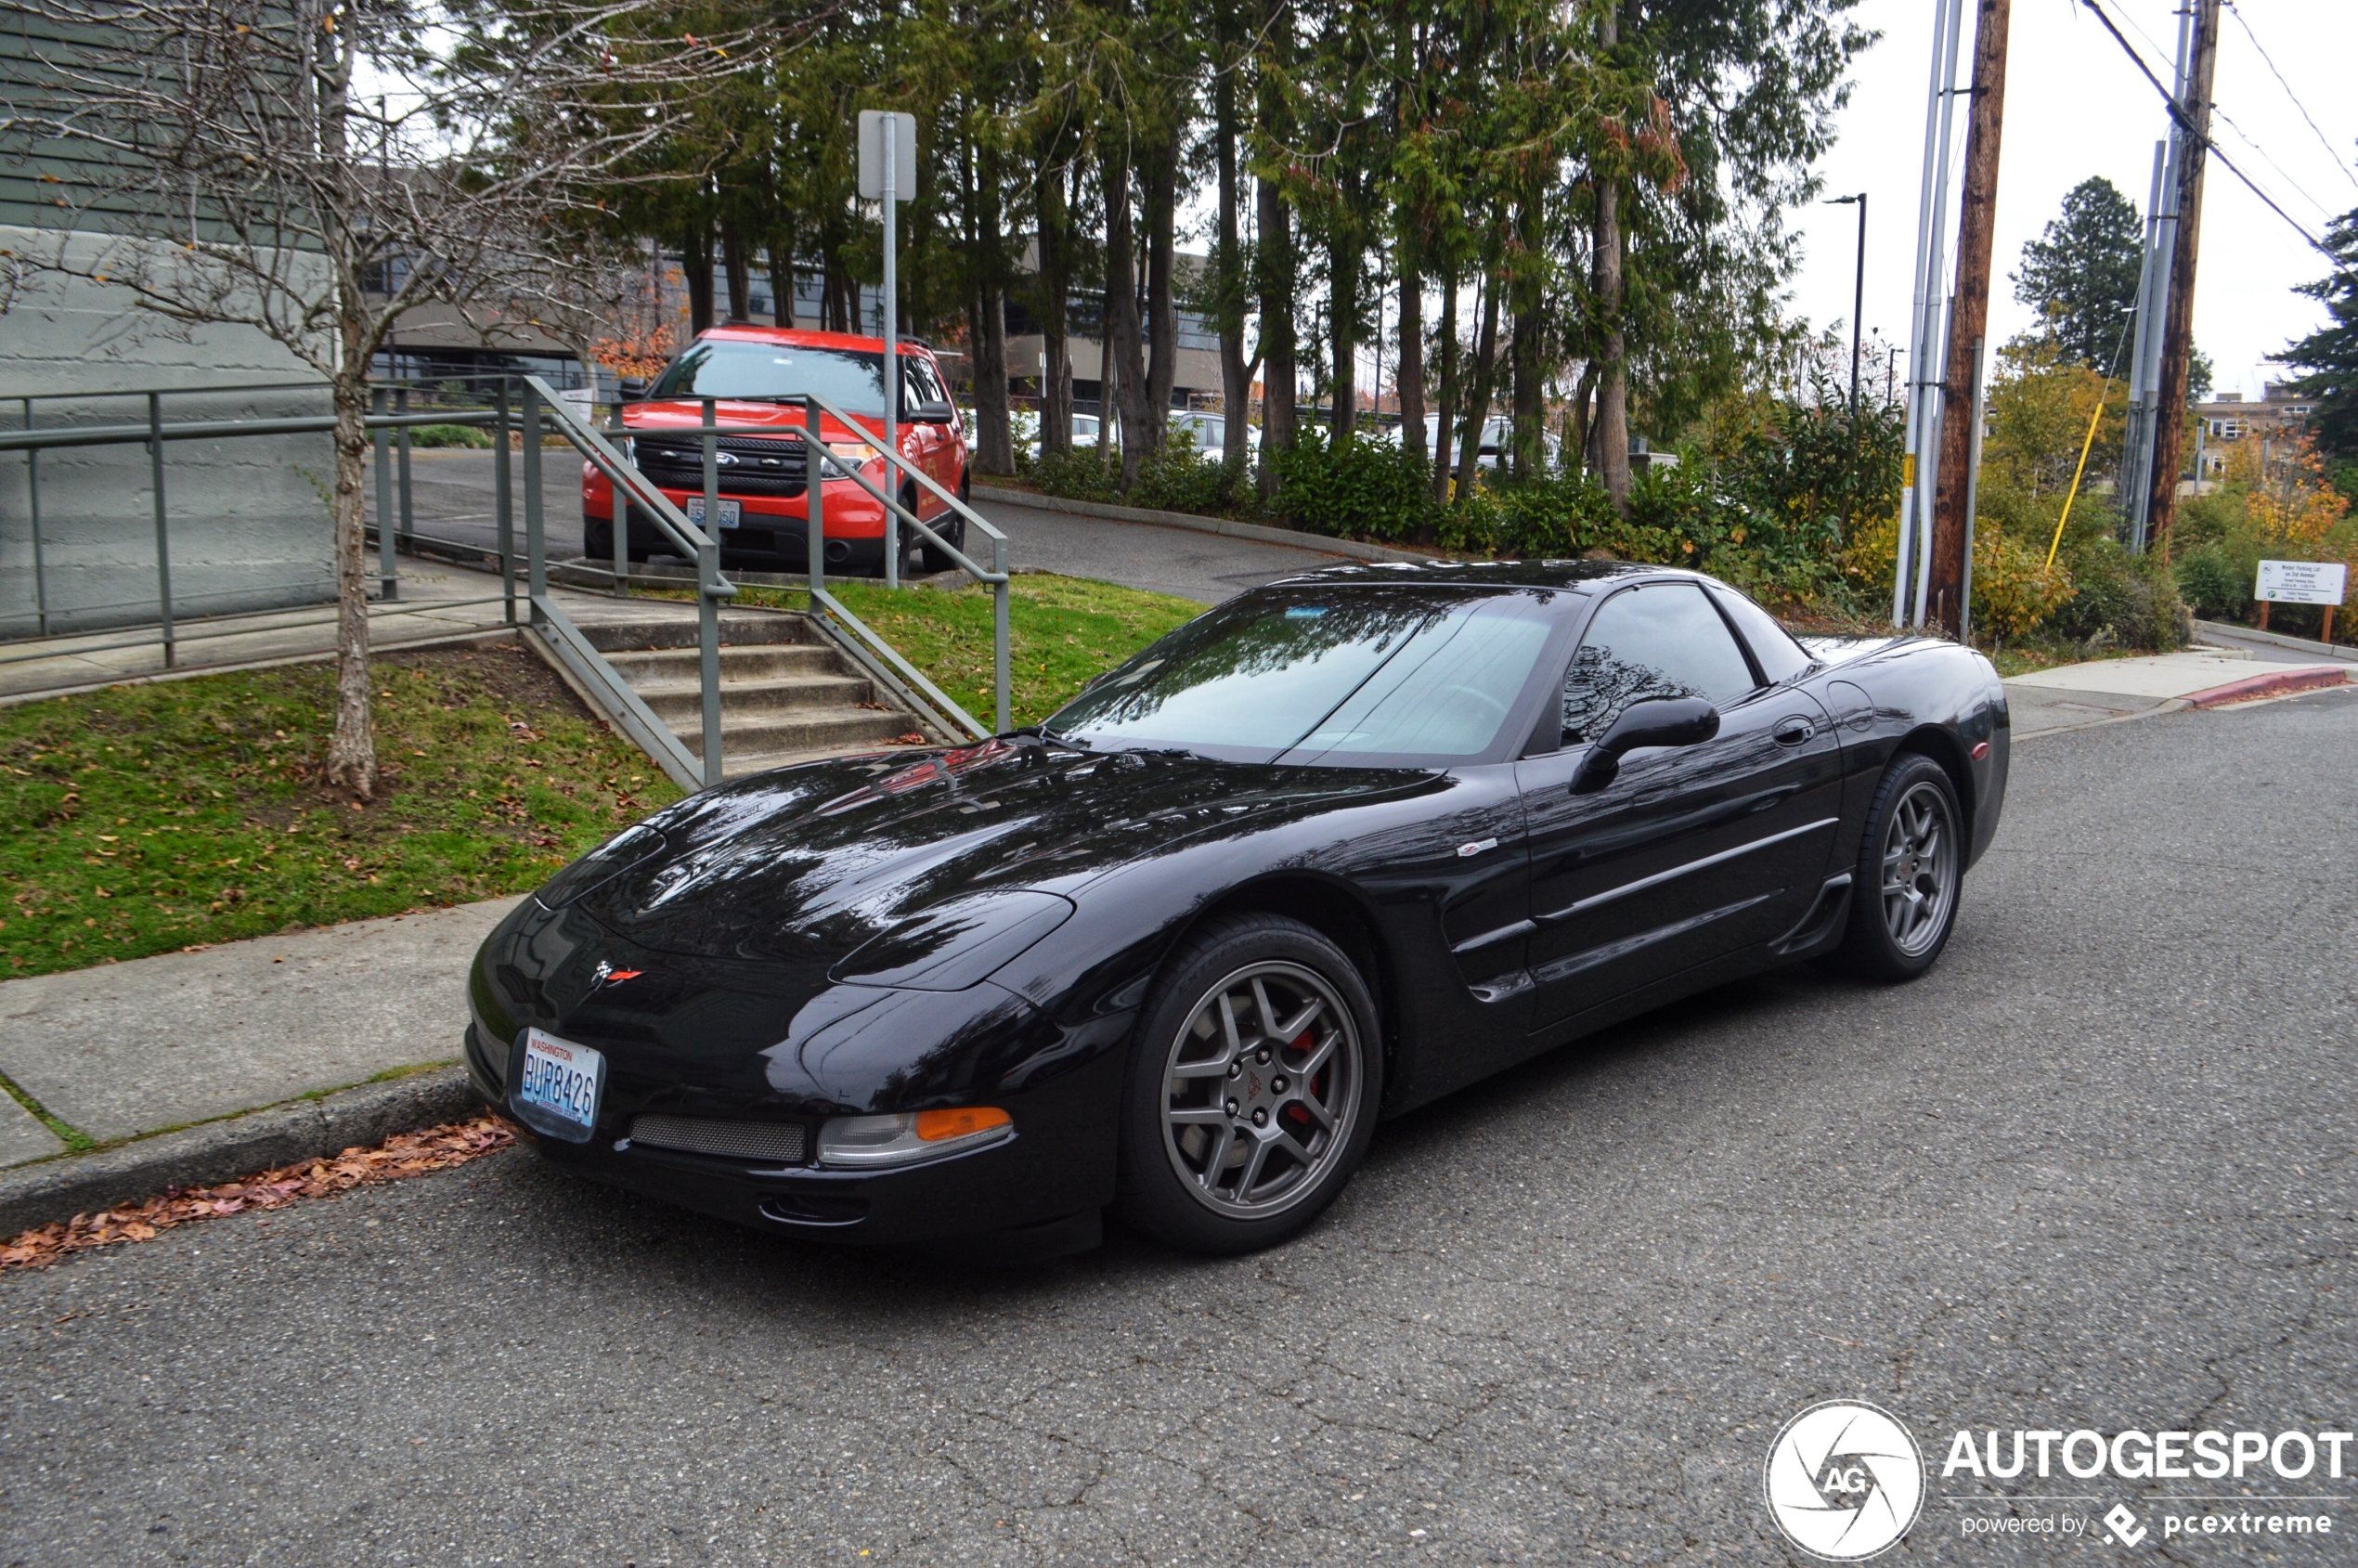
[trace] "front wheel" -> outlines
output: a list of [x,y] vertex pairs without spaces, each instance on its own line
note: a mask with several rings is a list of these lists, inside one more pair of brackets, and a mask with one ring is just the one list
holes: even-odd
[[1217,921],[1185,943],[1167,964],[1143,1017],[1123,1093],[1119,1214],[1136,1228],[1170,1245],[1207,1253],[1238,1253],[1275,1245],[1304,1228],[1339,1193],[1367,1151],[1380,1092],[1381,1061],[1373,1002],[1356,967],[1333,942],[1306,924],[1258,914]]
[[1953,927],[1961,889],[1965,849],[1956,793],[1947,771],[1929,757],[1909,752],[1895,758],[1879,783],[1853,877],[1853,898],[1844,952],[1849,966],[1866,977],[1888,980],[1911,979],[1928,970],[1939,956]]

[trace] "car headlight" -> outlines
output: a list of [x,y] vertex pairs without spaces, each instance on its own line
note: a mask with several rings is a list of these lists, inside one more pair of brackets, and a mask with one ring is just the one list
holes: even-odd
[[543,906],[553,911],[562,908],[609,877],[665,851],[668,848],[664,833],[642,823],[628,829],[561,870],[538,889],[535,896]]
[[848,441],[831,441],[826,444],[829,454],[855,466],[863,465],[882,456],[879,449],[870,443]]
[[821,1165],[869,1169],[904,1165],[985,1147],[1013,1138],[1012,1118],[1001,1108],[974,1107],[916,1112],[836,1118],[823,1124],[819,1136],[818,1153]]

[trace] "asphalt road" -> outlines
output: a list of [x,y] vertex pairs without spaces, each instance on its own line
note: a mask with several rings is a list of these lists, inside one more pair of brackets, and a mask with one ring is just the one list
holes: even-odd
[[[1104,580],[1212,603],[1277,577],[1346,559],[1315,551],[1163,526],[1093,520],[1021,506],[985,502],[976,509],[1009,536],[1015,566]],[[412,453],[412,514],[418,533],[497,550],[492,453],[439,449]],[[580,460],[551,450],[546,459],[549,542],[552,556],[564,559],[580,553],[581,535],[574,480]],[[373,476],[366,492],[370,520],[376,519]]]
[[[0,1281],[0,1559],[10,1563],[1520,1562],[1793,1561],[1761,1502],[1762,1462],[1779,1424],[1819,1399],[1872,1398],[1912,1430],[1934,1471],[1922,1520],[1887,1562],[2030,1562],[2130,1555],[2093,1541],[1963,1538],[1963,1519],[2011,1511],[1938,1469],[1954,1429],[2351,1429],[2358,1393],[2352,1070],[2358,1003],[2358,693],[2341,692],[2064,733],[2021,746],[2000,843],[1970,880],[1954,944],[1927,979],[1885,990],[1803,972],[1727,988],[1387,1125],[1358,1181],[1306,1238],[1259,1257],[1207,1263],[1118,1238],[1095,1254],[1001,1275],[785,1245],[559,1177],[525,1152],[260,1218],[235,1217]],[[2180,1540],[2175,1561],[2347,1562],[2358,1481],[2261,1474],[2173,1492],[2324,1495],[2336,1537]],[[2024,1518],[2131,1503],[2164,1547],[2148,1483],[1993,1483],[2086,1503],[2015,1502]]]

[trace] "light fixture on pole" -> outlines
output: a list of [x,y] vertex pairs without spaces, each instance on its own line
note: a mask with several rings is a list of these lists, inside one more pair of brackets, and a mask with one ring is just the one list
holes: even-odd
[[1857,251],[1854,278],[1853,345],[1850,384],[1850,409],[1855,447],[1857,436],[1856,428],[1859,411],[1861,323],[1863,309],[1863,273],[1869,194],[1863,192],[1832,199],[1826,203],[1839,205],[1855,204],[1859,211]]

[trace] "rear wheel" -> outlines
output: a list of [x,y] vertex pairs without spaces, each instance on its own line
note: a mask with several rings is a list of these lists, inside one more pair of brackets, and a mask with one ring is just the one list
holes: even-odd
[[1961,812],[1949,773],[1929,757],[1909,752],[1895,758],[1879,783],[1853,877],[1853,898],[1844,952],[1848,966],[1866,977],[1890,980],[1911,979],[1929,969],[1938,958],[1952,930],[1961,891],[1964,851]]
[[1304,1228],[1341,1190],[1366,1152],[1380,1090],[1380,1061],[1372,1000],[1355,966],[1333,942],[1304,924],[1269,914],[1219,920],[1184,944],[1164,967],[1134,1042],[1122,1109],[1120,1214],[1139,1230],[1168,1244],[1201,1252],[1236,1253],[1275,1245]]

